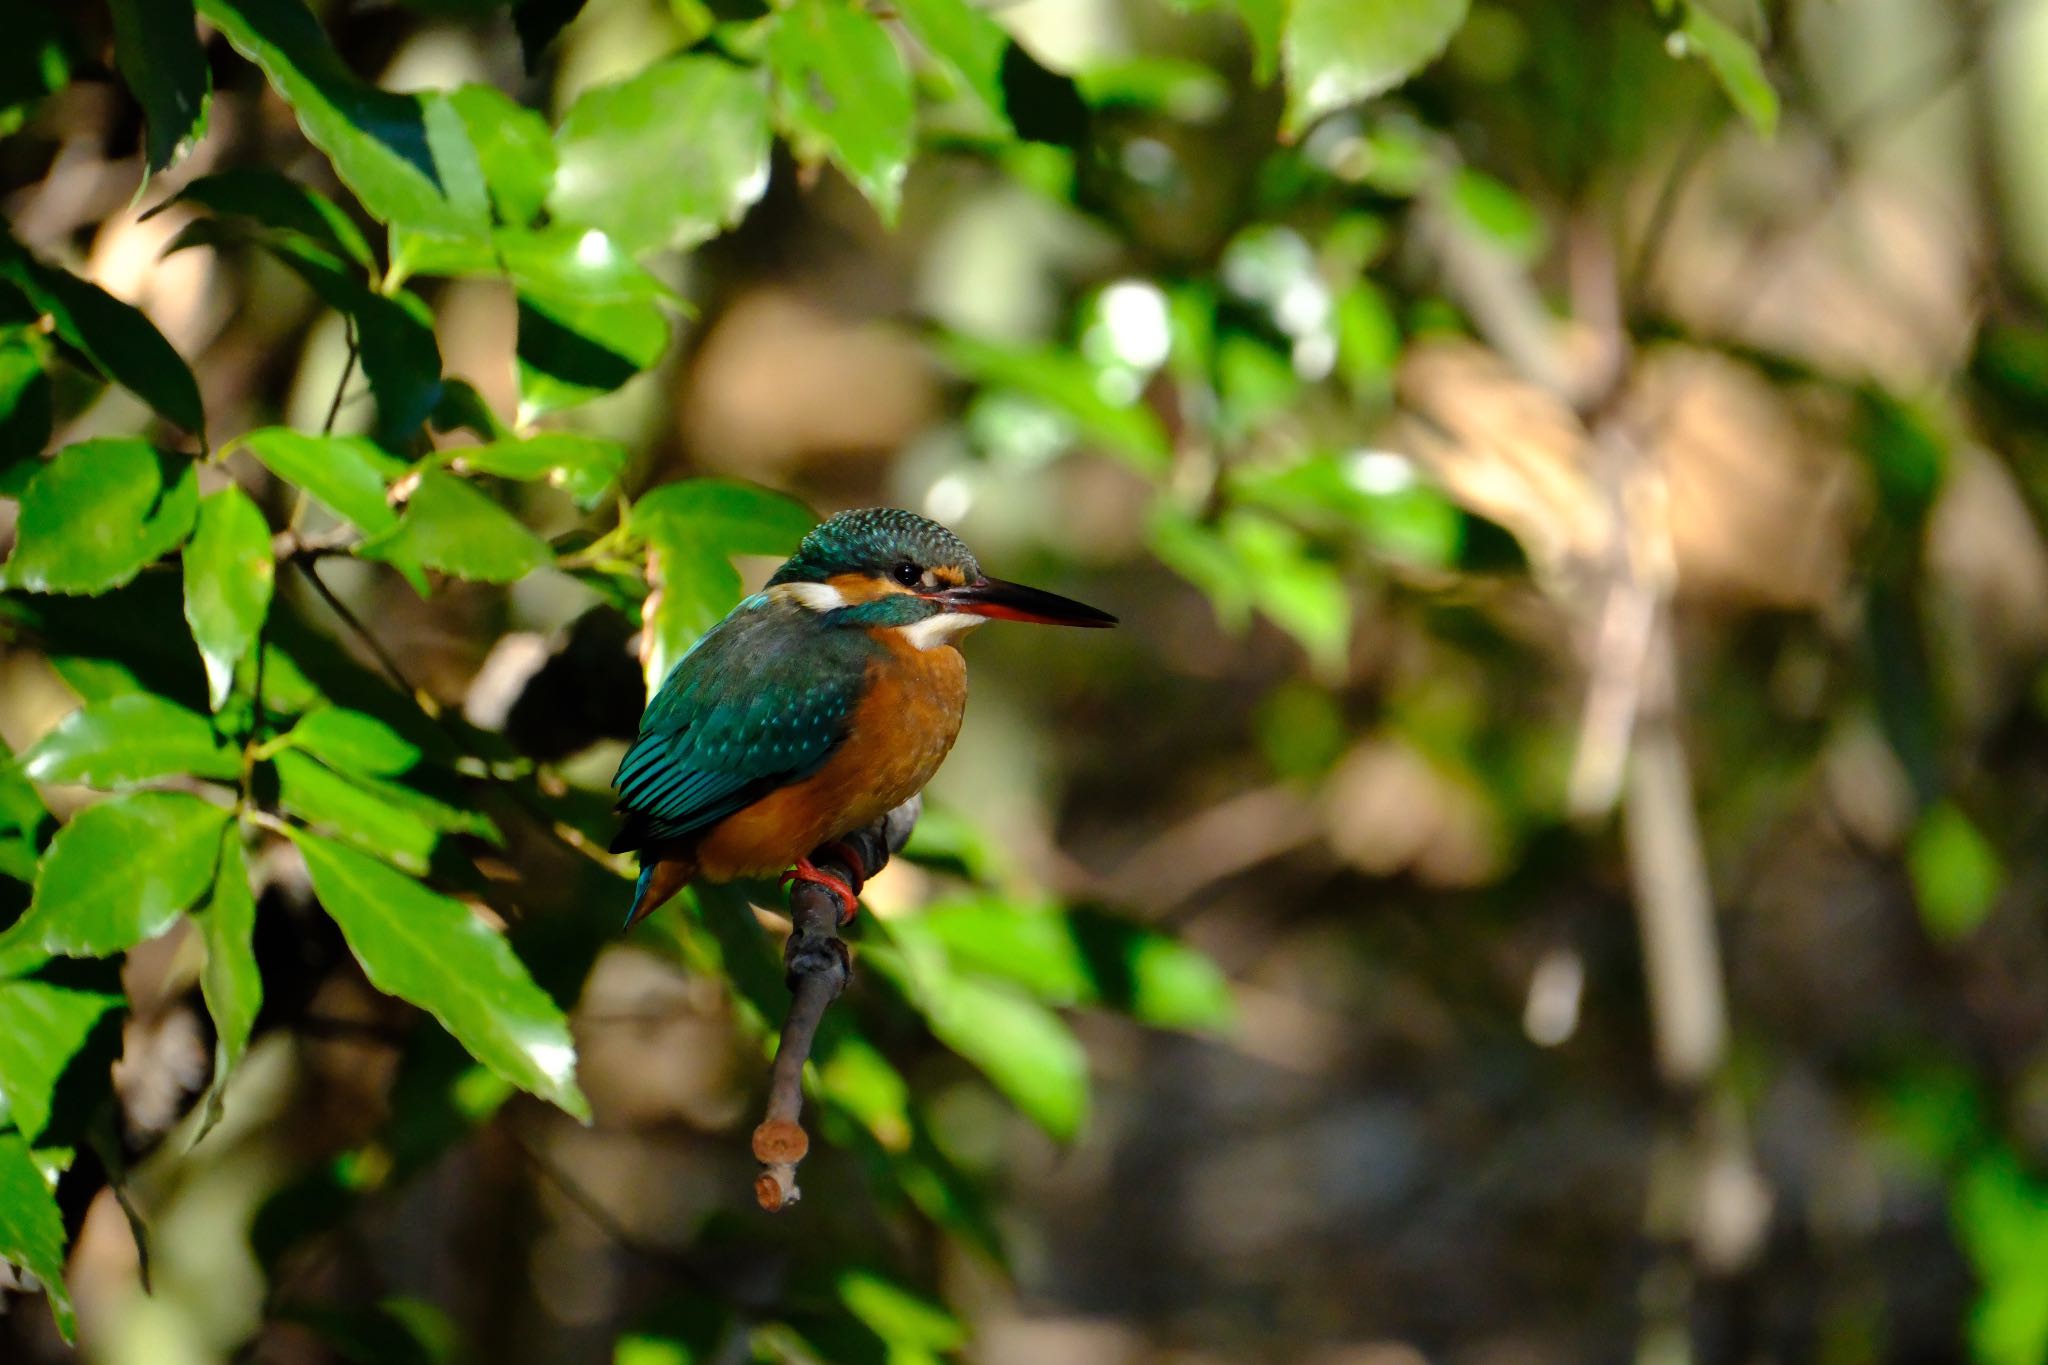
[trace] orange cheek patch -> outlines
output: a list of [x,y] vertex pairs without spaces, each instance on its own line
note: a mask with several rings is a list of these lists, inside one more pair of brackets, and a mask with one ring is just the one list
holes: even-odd
[[837,590],[846,603],[851,604],[874,600],[907,591],[889,580],[858,573],[836,575],[827,580],[830,586]]

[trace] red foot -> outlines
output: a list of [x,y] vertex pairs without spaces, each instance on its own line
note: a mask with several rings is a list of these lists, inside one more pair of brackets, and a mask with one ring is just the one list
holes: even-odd
[[[781,882],[810,882],[831,890],[841,898],[842,911],[840,921],[842,925],[850,923],[855,916],[858,902],[854,886],[836,876],[818,869],[806,858],[799,858],[794,868],[781,876]],[[859,867],[859,859],[854,859],[854,866]]]

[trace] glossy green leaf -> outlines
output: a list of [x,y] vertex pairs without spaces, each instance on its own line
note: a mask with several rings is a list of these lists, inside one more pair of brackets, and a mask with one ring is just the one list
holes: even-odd
[[309,435],[278,426],[252,432],[237,443],[261,461],[274,475],[302,489],[340,517],[352,522],[370,536],[393,530],[399,519],[386,500],[386,480],[405,470],[405,463],[361,437]]
[[1078,1133],[1088,1108],[1087,1054],[1064,1022],[1050,1009],[1009,988],[968,976],[932,973],[919,981],[913,995],[936,1038],[978,1068],[1018,1109],[1056,1139],[1070,1139]]
[[106,439],[73,444],[36,469],[22,495],[15,548],[5,568],[7,585],[40,593],[99,593],[129,581],[145,566],[182,543],[193,526],[198,501],[196,472],[189,460],[159,452],[140,440]]
[[628,522],[631,533],[649,540],[691,541],[728,556],[741,554],[787,556],[818,519],[803,503],[788,495],[737,480],[720,478],[678,480],[649,491],[634,504]]
[[560,295],[521,297],[518,307],[517,363],[520,392],[520,420],[524,423],[616,390],[656,363],[670,343],[672,326],[662,308],[650,302],[591,303]]
[[1228,983],[1213,962],[1199,952],[1163,934],[1098,912],[1083,910],[1065,911],[1051,904],[1019,905],[991,897],[942,903],[896,925],[896,934],[928,938],[942,946],[956,967],[1009,981],[1051,1005],[1106,1005],[1163,1028],[1222,1029],[1232,1023],[1234,1008]]
[[278,780],[279,803],[285,812],[329,831],[406,869],[424,873],[442,832],[419,812],[388,803],[380,794],[301,753],[286,749],[273,757]]
[[482,233],[489,226],[480,200],[462,193],[459,186],[482,186],[483,174],[458,118],[450,126],[430,127],[430,114],[446,97],[405,95],[380,90],[349,72],[312,14],[297,0],[198,0],[198,12],[220,30],[234,47],[263,70],[275,90],[291,108],[308,140],[328,156],[338,177],[379,221],[462,236]]
[[374,266],[369,244],[353,219],[323,193],[266,167],[232,167],[189,183],[170,203],[196,204],[217,214],[246,219],[270,231],[296,237],[342,261],[351,261],[366,270]]
[[759,78],[746,69],[713,57],[681,56],[662,60],[629,80],[595,87],[582,94],[564,116],[556,135],[560,164],[547,205],[556,219],[603,229],[631,254],[657,247],[683,248],[702,242],[739,219],[767,188],[769,139],[767,95]]
[[188,794],[139,791],[86,807],[57,833],[40,866],[31,907],[0,939],[0,970],[15,968],[35,955],[107,956],[164,933],[211,885],[221,830],[229,811]]
[[510,582],[554,561],[549,546],[482,491],[455,475],[431,469],[422,474],[394,530],[361,547],[358,553],[402,565],[417,565],[473,581]]
[[1288,84],[1287,129],[1297,133],[1322,116],[1396,87],[1441,54],[1466,19],[1470,0],[1294,0],[1281,45]]
[[679,303],[672,291],[638,263],[620,242],[599,228],[556,223],[539,229],[501,228],[486,241],[459,242],[417,235],[394,235],[394,255],[406,273],[508,279],[518,292],[519,326],[517,347],[522,423],[620,387],[660,359],[672,335],[666,306]]
[[964,0],[899,0],[894,9],[912,35],[997,120],[1002,131],[1010,129],[1002,85],[1002,65],[1010,37],[987,13]]
[[239,826],[225,827],[211,897],[193,917],[206,953],[200,979],[202,994],[216,1031],[214,1074],[195,1142],[220,1119],[225,1086],[244,1056],[263,997],[263,984],[253,945],[257,906],[250,884]]
[[1685,50],[1703,60],[1736,109],[1759,135],[1767,140],[1774,137],[1779,115],[1779,98],[1766,73],[1756,46],[1701,2],[1686,0],[1684,17],[1679,31]]
[[543,115],[518,103],[494,87],[469,83],[450,93],[447,100],[460,118],[477,153],[492,203],[501,222],[521,227],[532,223],[543,207],[557,167],[551,128]]
[[203,433],[203,409],[197,385],[187,364],[145,314],[88,281],[35,259],[8,233],[0,229],[0,279],[17,287],[37,312],[49,316],[57,336],[77,350],[104,377],[138,395],[163,417],[192,434]]
[[582,506],[592,506],[614,487],[628,459],[626,447],[617,441],[571,432],[544,432],[521,439],[510,439],[444,452],[458,468],[519,480],[545,479],[568,490]]
[[64,1276],[66,1255],[64,1227],[51,1182],[45,1178],[26,1141],[17,1133],[0,1131],[0,1259],[19,1265],[41,1282],[60,1332],[67,1342],[75,1338],[75,1320]]
[[800,160],[809,163],[830,157],[872,202],[885,222],[894,222],[914,141],[916,105],[910,74],[888,31],[853,0],[795,0],[777,13],[766,47],[767,62],[776,79],[776,106],[781,126]]
[[255,503],[234,484],[201,500],[195,529],[183,552],[185,617],[207,670],[210,706],[217,712],[232,691],[236,669],[256,641],[271,602],[276,568],[269,527]]
[[116,62],[124,79],[143,107],[145,119],[145,153],[151,171],[162,171],[204,134],[211,87],[209,70],[198,36],[192,0],[111,0]]
[[239,772],[239,754],[216,733],[210,720],[153,694],[139,692],[84,706],[66,716],[21,757],[22,772],[36,781],[51,784],[80,784],[100,788],[118,788],[165,777],[187,775],[231,781]]
[[786,556],[817,520],[807,507],[786,495],[735,480],[713,478],[678,481],[650,491],[633,504],[627,530],[648,544],[659,592],[649,599],[647,618],[655,637],[644,658],[650,693],[690,644],[729,610],[739,598],[742,583],[730,559],[739,554]]
[[1157,416],[1140,401],[1118,402],[1104,395],[1096,369],[1080,356],[1061,350],[1024,348],[955,335],[940,340],[939,353],[958,370],[986,387],[1014,391],[1049,407],[1074,423],[1084,435],[1148,473],[1162,473],[1169,459],[1170,442]]
[[589,1107],[574,1082],[575,1054],[566,1021],[557,1007],[533,981],[500,934],[490,931],[470,908],[373,859],[316,835],[295,833],[320,901],[338,925],[373,986],[428,1010],[477,1059],[510,1082],[586,1120]]
[[656,589],[644,600],[644,625],[653,635],[642,652],[647,694],[652,695],[678,659],[739,600],[743,585],[738,571],[723,552],[701,540],[657,534],[651,537],[648,550],[650,575]]
[[314,756],[343,772],[390,777],[410,769],[419,760],[420,750],[396,731],[370,715],[339,706],[325,706],[302,717],[285,736],[285,742]]
[[50,1119],[54,1092],[70,1061],[106,1013],[124,1004],[119,994],[71,988],[44,980],[26,978],[0,981],[0,1037],[11,1041],[0,1049],[0,1095],[16,1129],[31,1142],[41,1138]]

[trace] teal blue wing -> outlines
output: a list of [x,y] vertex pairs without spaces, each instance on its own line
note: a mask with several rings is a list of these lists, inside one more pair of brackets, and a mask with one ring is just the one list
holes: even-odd
[[673,669],[644,716],[641,733],[626,754],[614,780],[625,822],[611,849],[616,852],[670,843],[706,828],[779,787],[816,773],[843,739],[859,698],[872,644],[862,632],[822,629],[811,614],[792,604],[752,599],[706,635]]

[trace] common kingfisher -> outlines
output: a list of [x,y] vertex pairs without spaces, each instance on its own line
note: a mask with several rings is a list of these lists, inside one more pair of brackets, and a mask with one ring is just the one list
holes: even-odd
[[906,510],[871,508],[838,513],[809,532],[761,591],[748,597],[677,660],[648,707],[614,779],[624,822],[611,851],[639,850],[641,869],[626,927],[642,919],[694,878],[714,882],[776,875],[828,885],[852,914],[856,891],[806,857],[867,826],[921,790],[950,750],[961,726],[966,694],[965,664],[955,642],[988,618],[1093,627],[1117,624],[1109,614],[1058,595],[985,576],[971,550],[949,529]]

